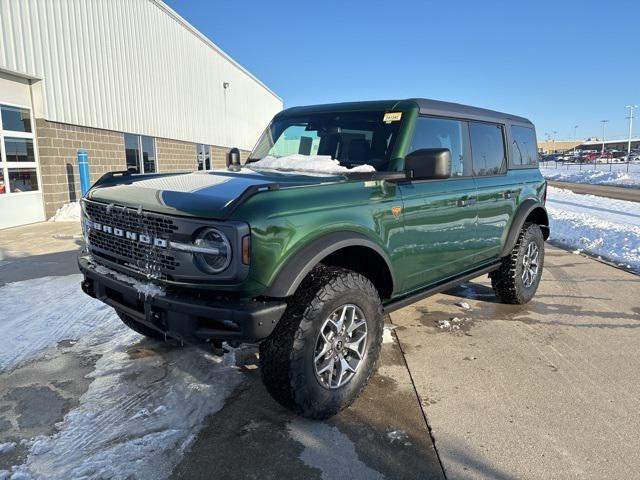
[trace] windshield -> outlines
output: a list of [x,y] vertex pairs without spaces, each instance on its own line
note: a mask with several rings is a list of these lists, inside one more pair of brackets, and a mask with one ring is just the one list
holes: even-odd
[[264,132],[248,161],[250,168],[259,167],[281,169],[297,169],[296,165],[306,170],[309,165],[313,171],[328,163],[335,165],[335,171],[388,171],[389,160],[400,125],[402,116],[401,112],[368,111],[369,112],[342,112],[311,114],[300,116],[284,116],[275,119]]

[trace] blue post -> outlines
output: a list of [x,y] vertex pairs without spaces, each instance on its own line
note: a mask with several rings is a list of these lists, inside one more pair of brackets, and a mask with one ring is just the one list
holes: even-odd
[[82,197],[86,194],[90,188],[91,184],[90,183],[89,162],[89,158],[88,153],[84,150],[78,150],[77,157],[80,179]]

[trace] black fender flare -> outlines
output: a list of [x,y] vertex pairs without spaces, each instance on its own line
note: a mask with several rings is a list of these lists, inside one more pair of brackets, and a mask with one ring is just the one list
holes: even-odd
[[385,251],[377,244],[366,236],[356,232],[335,232],[318,238],[303,247],[290,258],[276,276],[264,295],[269,297],[282,298],[293,295],[308,273],[324,258],[330,254],[346,247],[357,246],[368,247],[382,257],[386,264],[392,280],[392,292],[395,287],[396,282],[392,265]]
[[501,256],[502,257],[509,255],[516,243],[520,232],[528,216],[536,209],[541,209],[544,215],[545,222],[541,226],[545,240],[549,237],[549,222],[546,207],[538,201],[533,199],[526,199],[519,207],[514,215],[509,232],[506,238],[503,248]]

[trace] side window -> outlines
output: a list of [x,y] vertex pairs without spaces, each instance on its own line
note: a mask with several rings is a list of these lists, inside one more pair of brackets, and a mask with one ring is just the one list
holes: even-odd
[[512,163],[517,166],[525,166],[538,167],[538,159],[536,138],[534,129],[530,128],[513,125],[511,128],[512,144]]
[[475,122],[469,122],[469,129],[470,135],[474,174],[478,176],[497,175],[506,172],[505,157],[505,147],[504,142],[503,127],[495,124]]
[[451,162],[452,160],[451,173],[451,177],[470,175],[470,172],[466,171],[464,166],[465,138],[463,126],[463,121],[424,117],[419,117],[416,121],[415,131],[407,153],[408,154],[420,149],[431,148],[448,148],[451,152]]

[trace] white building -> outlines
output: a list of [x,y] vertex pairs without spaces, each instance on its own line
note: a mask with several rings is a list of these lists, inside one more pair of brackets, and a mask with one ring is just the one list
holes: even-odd
[[205,169],[224,165],[224,155],[230,147],[238,147],[245,153],[250,150],[270,118],[282,108],[282,100],[267,87],[160,0],[0,0],[0,221],[0,228],[41,221],[52,215],[64,203],[78,199],[80,195],[76,157],[78,149],[88,150],[92,182],[107,171],[131,168],[141,172]]

